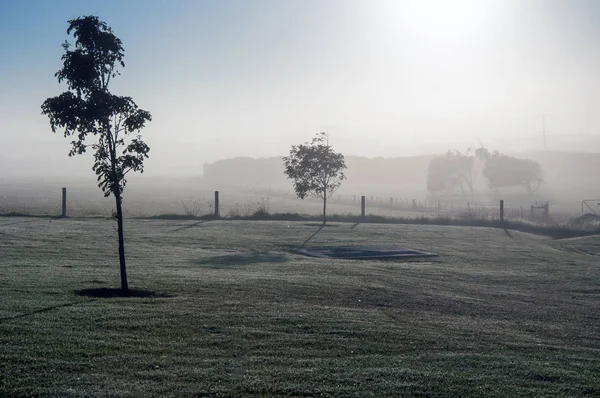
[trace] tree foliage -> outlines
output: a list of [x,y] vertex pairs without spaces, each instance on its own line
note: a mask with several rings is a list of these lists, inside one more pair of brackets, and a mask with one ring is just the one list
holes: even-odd
[[290,151],[289,156],[283,158],[285,169],[285,173],[289,179],[293,180],[294,188],[296,194],[299,198],[303,199],[310,195],[323,199],[323,222],[325,225],[326,219],[326,201],[339,187],[342,181],[346,178],[344,171],[347,168],[345,162],[343,154],[335,152],[329,144],[327,134],[321,131],[310,143],[292,146]]
[[[126,181],[125,175],[131,171],[143,171],[143,160],[148,157],[149,147],[143,141],[139,132],[151,118],[150,112],[139,109],[131,97],[112,95],[108,90],[110,81],[119,74],[118,67],[124,67],[124,51],[120,40],[112,32],[111,28],[94,16],[87,16],[68,21],[69,25],[67,32],[75,37],[75,48],[71,50],[71,44],[66,41],[63,45],[65,52],[62,57],[63,67],[54,75],[60,83],[65,81],[69,90],[56,97],[48,98],[42,105],[42,113],[48,116],[53,133],[62,128],[65,137],[74,137],[69,156],[85,153],[89,145],[95,150],[93,169],[97,175],[99,186],[107,197],[112,194],[122,194]],[[98,140],[90,145],[85,142],[88,135],[94,135]]]
[[452,193],[456,188],[460,188],[462,194],[464,195],[465,191],[465,187],[468,188],[470,193],[473,194],[474,188],[472,172],[475,158],[471,153],[470,147],[464,154],[457,150],[453,151],[449,151],[443,156],[437,156],[432,159],[428,167],[427,180],[427,189],[433,193]]
[[530,196],[534,194],[543,182],[541,166],[537,162],[527,159],[520,159],[503,154],[498,151],[491,152],[485,148],[481,147],[476,150],[476,156],[484,162],[483,173],[488,182],[490,188],[497,190],[504,187],[522,186]]
[[[55,97],[48,98],[42,105],[42,113],[49,117],[52,132],[62,130],[64,136],[72,138],[69,156],[85,153],[90,146],[94,151],[94,159],[93,170],[96,174],[98,183],[105,196],[114,195],[117,208],[117,219],[119,226],[119,250],[121,266],[122,288],[127,290],[122,229],[122,196],[126,183],[126,175],[131,171],[143,172],[144,159],[148,158],[150,148],[142,139],[140,132],[151,119],[150,113],[138,107],[131,97],[115,95],[109,92],[109,86],[113,78],[119,75],[119,69],[124,67],[124,51],[121,40],[115,36],[111,28],[95,16],[85,16],[68,21],[67,34],[72,34],[75,40],[74,46],[66,40],[63,44],[64,53],[62,57],[63,66],[55,75],[59,83],[65,82],[68,90]],[[95,139],[91,144],[86,141],[90,135]]]

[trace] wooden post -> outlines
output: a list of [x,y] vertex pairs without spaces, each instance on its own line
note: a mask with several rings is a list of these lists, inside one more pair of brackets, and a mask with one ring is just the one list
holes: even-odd
[[524,210],[522,205],[520,208],[521,218],[525,217],[524,216]]
[[215,191],[214,212],[215,217],[219,218],[219,191]]
[[68,188],[64,187],[62,189],[62,217],[66,217],[67,215],[67,189]]
[[365,196],[361,196],[361,217],[364,218],[365,216],[366,201],[366,197]]
[[531,205],[531,211],[530,216],[533,220],[534,212],[534,207],[535,206]]
[[504,222],[504,200],[500,200],[500,222]]

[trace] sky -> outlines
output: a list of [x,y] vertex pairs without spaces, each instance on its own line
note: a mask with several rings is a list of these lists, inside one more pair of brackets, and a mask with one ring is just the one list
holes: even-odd
[[68,1],[0,0],[0,178],[18,175],[91,175],[91,155],[68,159],[69,140],[51,132],[47,117],[40,114],[41,102],[66,90],[53,75],[61,67],[62,43],[66,38],[67,19],[94,14],[111,26],[125,47],[125,67],[110,89],[116,94],[131,96],[141,108],[151,111],[153,120],[142,133],[151,149],[145,172],[150,175],[200,175],[204,163],[237,156],[264,157],[286,155],[291,145],[309,141],[318,131],[328,131],[334,148],[347,155],[395,157],[482,145],[503,150],[542,149],[542,114],[546,114],[549,148],[560,149],[565,136],[600,136],[600,47],[600,2],[595,0],[244,0],[138,0]]

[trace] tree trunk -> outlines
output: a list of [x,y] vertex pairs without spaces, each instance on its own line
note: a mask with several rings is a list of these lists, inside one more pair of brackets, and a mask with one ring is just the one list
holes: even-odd
[[117,213],[118,235],[119,245],[119,258],[120,262],[121,284],[121,290],[124,292],[128,292],[128,283],[127,278],[125,257],[124,242],[123,224],[122,203],[122,199],[120,194],[116,194],[115,197],[116,201]]
[[326,224],[326,206],[327,198],[328,197],[324,196],[323,201],[323,226],[327,225]]

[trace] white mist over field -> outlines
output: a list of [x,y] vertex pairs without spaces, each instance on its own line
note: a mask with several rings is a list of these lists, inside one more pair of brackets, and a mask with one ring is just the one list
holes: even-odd
[[67,158],[68,140],[51,133],[47,118],[39,114],[42,101],[65,90],[52,75],[60,68],[61,44],[66,38],[66,20],[79,15],[98,14],[124,42],[126,66],[114,81],[114,92],[132,96],[139,106],[152,112],[153,120],[143,133],[152,150],[145,171],[150,176],[202,174],[202,164],[236,156],[261,157],[284,156],[291,145],[304,142],[320,131],[329,131],[334,148],[348,155],[393,157],[426,154],[483,145],[505,151],[543,150],[542,114],[545,118],[548,150],[599,151],[600,119],[594,107],[600,102],[600,51],[597,46],[600,23],[600,2],[581,0],[469,0],[289,1],[266,0],[251,2],[232,0],[220,2],[182,1],[174,5],[156,1],[143,3],[145,12],[139,15],[139,3],[87,2],[55,7],[42,2],[29,9],[12,4],[0,16],[3,56],[0,65],[0,177],[90,176],[91,157]]

